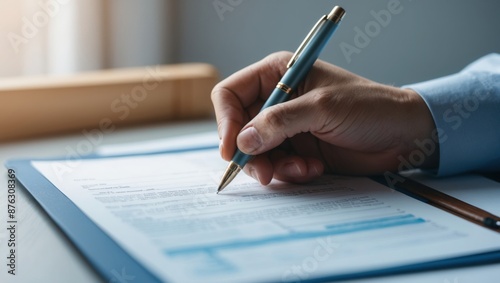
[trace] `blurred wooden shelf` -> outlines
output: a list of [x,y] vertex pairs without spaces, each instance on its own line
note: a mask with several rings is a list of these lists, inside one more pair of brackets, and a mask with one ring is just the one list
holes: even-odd
[[121,125],[176,120],[206,118],[214,116],[210,95],[212,89],[218,81],[218,72],[213,66],[206,64],[189,64],[167,65],[97,71],[65,76],[50,76],[7,78],[0,80],[0,141],[72,131],[89,131],[93,129],[110,130]]

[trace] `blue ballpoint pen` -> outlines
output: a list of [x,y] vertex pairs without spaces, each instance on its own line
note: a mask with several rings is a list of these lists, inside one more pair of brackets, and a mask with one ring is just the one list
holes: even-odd
[[[345,10],[339,6],[335,6],[329,14],[322,17],[320,19],[312,29],[301,44],[287,65],[287,70],[282,78],[260,111],[266,108],[286,101],[296,89],[299,84],[305,77],[318,57],[324,47],[328,42],[334,32],[345,14]],[[252,156],[237,150],[223,176],[217,191],[217,194],[225,188],[236,176],[242,169]]]

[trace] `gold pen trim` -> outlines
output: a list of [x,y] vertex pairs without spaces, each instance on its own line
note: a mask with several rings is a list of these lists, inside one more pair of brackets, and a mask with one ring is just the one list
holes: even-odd
[[280,82],[276,85],[276,89],[277,88],[283,91],[288,94],[291,94],[293,92],[292,88],[291,88],[285,84]]
[[338,24],[341,21],[345,14],[345,10],[341,7],[335,6],[329,14],[321,17],[318,21],[313,27],[302,42],[290,60],[287,65],[287,69],[288,68],[292,67],[294,63],[295,63],[302,53],[306,46],[317,32],[323,23],[328,20]]
[[327,19],[335,23],[337,23],[341,21],[345,14],[345,10],[342,8],[338,6],[335,6],[329,14],[328,13]]
[[305,47],[310,41],[319,29],[319,28],[323,22],[324,23],[327,19],[327,15],[323,15],[313,27],[302,42],[290,60],[287,65],[287,69],[288,68],[292,67],[294,63],[295,63]]

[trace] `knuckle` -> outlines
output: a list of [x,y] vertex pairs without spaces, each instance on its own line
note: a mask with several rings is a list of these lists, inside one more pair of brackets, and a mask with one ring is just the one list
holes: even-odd
[[327,112],[332,111],[333,107],[335,103],[334,98],[335,96],[331,94],[331,92],[327,90],[321,89],[322,90],[318,90],[312,97],[313,103],[311,104],[315,107],[316,111],[324,112],[326,111]]
[[225,90],[225,88],[220,85],[222,83],[218,83],[212,90],[211,95],[211,99],[213,103],[217,102],[224,94]]
[[284,135],[284,130],[289,124],[293,122],[294,115],[289,112],[287,108],[280,104],[278,104],[271,109],[263,112],[263,121],[266,127],[271,130],[274,134],[278,134],[280,136]]
[[287,51],[277,51],[279,52],[275,52],[265,57],[264,60],[272,64],[269,65],[277,64],[279,66],[286,65],[288,61],[289,61],[293,54],[291,52]]
[[213,88],[211,93],[211,97],[210,95],[212,103],[215,103],[216,101],[216,99],[218,95],[218,91],[217,86]]

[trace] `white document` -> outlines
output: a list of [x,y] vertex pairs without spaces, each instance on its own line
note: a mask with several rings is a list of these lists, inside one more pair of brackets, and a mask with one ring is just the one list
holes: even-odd
[[500,235],[399,193],[366,178],[327,176],[307,185],[294,185],[278,182],[264,187],[242,173],[219,195],[215,193],[220,178],[227,164],[221,161],[217,150],[201,150],[181,153],[83,160],[71,171],[62,170],[64,161],[34,161],[33,166],[58,188],[93,221],[139,262],[159,278],[173,282],[287,282],[384,268],[497,250],[500,250]]

